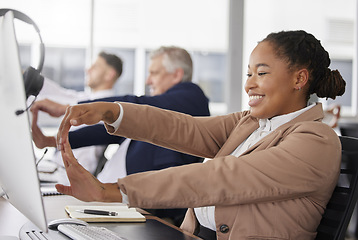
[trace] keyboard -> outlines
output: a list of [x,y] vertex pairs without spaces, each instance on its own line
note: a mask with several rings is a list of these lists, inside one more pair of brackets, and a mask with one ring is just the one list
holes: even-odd
[[59,231],[67,236],[72,239],[81,240],[128,240],[125,238],[121,237],[114,232],[106,228],[102,227],[90,226],[86,226],[74,224],[61,224],[57,227]]

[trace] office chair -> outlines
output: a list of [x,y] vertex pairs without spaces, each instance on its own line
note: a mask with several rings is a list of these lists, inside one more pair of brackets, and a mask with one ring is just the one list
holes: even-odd
[[341,171],[338,183],[328,203],[322,219],[317,229],[317,233],[316,240],[344,240],[349,223],[358,198],[358,191],[357,187],[358,177],[358,138],[344,136],[340,136],[340,140],[342,145],[342,156]]
[[349,136],[358,138],[358,123],[354,122],[340,122],[338,126],[342,136]]
[[[340,122],[338,126],[339,128],[339,130],[342,136],[348,136],[358,138],[358,123],[356,122]],[[353,221],[355,220],[356,223],[355,224],[353,232],[355,238],[358,238],[358,214],[356,214],[356,216],[354,220]],[[358,204],[357,204],[355,209],[353,213],[357,213],[358,211]]]

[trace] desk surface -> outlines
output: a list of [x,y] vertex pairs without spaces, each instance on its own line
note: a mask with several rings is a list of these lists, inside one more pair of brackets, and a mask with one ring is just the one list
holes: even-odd
[[[182,235],[181,239],[201,239],[184,232],[180,229],[154,216],[145,215],[147,219],[146,223],[109,223],[95,224],[98,225],[105,226],[112,230],[117,230],[122,233],[130,239],[133,234],[139,231],[141,231],[149,236],[156,236],[159,230],[162,236],[167,238],[162,238],[167,240],[169,236],[178,234]],[[21,227],[29,222],[27,218],[9,203],[4,198],[0,197],[0,240],[2,236],[13,236],[18,237]],[[86,205],[93,205],[93,203],[86,203],[69,196],[59,195],[54,196],[48,196],[44,197],[45,210],[48,221],[60,218],[64,218],[68,217],[64,209],[65,205],[73,205],[77,204]],[[109,205],[106,203],[95,203],[99,205]]]

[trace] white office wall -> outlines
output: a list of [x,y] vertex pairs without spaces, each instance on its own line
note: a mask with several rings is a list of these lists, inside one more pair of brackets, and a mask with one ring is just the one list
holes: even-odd
[[161,0],[100,0],[95,2],[95,9],[94,13],[95,21],[94,29],[95,35],[94,43],[100,45],[135,47],[140,46],[146,48],[156,48],[161,45],[178,45],[193,50],[198,49],[202,50],[227,51],[227,5],[228,1],[216,0],[179,0],[175,1]]
[[[150,0],[95,0],[93,13],[94,19],[94,45],[113,47],[124,47],[135,48],[139,46],[147,48],[156,48],[161,45],[178,45],[193,50],[198,49],[202,50],[227,51],[227,25],[228,1],[222,0]],[[14,0],[2,0],[0,8],[13,8],[21,11],[30,16],[37,24],[41,30],[43,41],[50,45],[88,46],[90,42],[91,18],[91,0]],[[27,33],[31,34],[30,30],[25,31],[23,36],[26,40]]]
[[[1,8],[11,8],[22,12],[29,16],[37,25],[39,28],[44,42],[48,45],[77,46],[86,46],[89,44],[90,28],[90,0],[78,0],[74,1],[70,0],[29,0],[1,0]],[[31,37],[33,33],[33,29],[24,24],[20,23],[15,26],[18,39],[23,42],[36,43],[36,38]]]

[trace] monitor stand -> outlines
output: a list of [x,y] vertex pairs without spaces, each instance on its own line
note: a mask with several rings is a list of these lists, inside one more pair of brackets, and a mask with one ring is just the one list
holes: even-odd
[[31,222],[29,221],[21,227],[19,234],[19,238],[22,240],[66,240],[70,239],[63,234],[58,231],[49,229],[47,234],[44,232],[37,227]]

